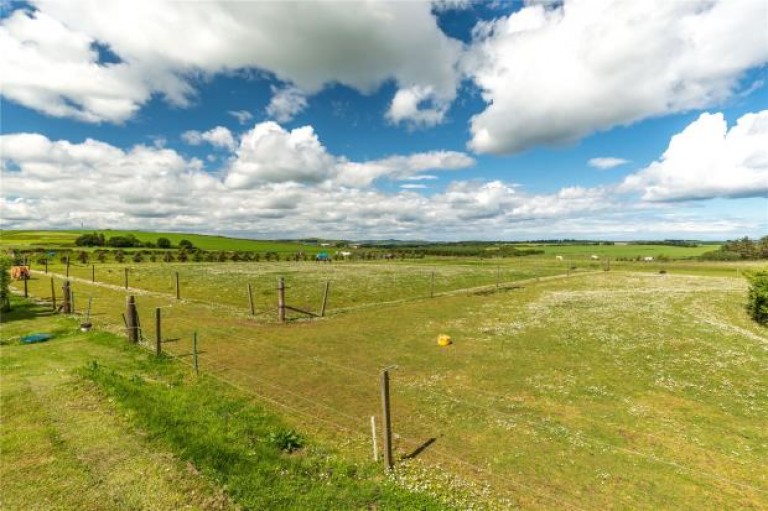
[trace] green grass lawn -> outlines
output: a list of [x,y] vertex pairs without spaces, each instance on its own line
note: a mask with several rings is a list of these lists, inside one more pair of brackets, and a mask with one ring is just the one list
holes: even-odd
[[[400,483],[410,488],[438,488],[449,493],[457,488],[474,495],[489,495],[526,509],[621,507],[628,508],[762,509],[768,506],[768,438],[764,426],[768,420],[767,331],[750,322],[743,310],[747,284],[736,274],[748,266],[725,263],[616,263],[608,273],[586,261],[568,276],[566,265],[550,257],[509,259],[501,264],[444,260],[425,263],[319,265],[278,263],[187,266],[185,294],[216,298],[175,301],[170,280],[149,278],[153,271],[168,271],[174,267],[146,266],[147,280],[136,281],[135,293],[147,337],[152,340],[154,307],[162,307],[165,348],[189,364],[193,331],[199,333],[201,371],[236,384],[255,399],[276,405],[287,423],[337,447],[359,461],[369,457],[369,416],[379,414],[378,371],[393,363],[393,408]],[[305,282],[321,283],[333,272],[330,318],[274,324],[274,276],[286,274],[290,304]],[[85,296],[94,297],[94,323],[120,334],[126,292],[119,287],[123,275],[116,267],[110,286],[75,281],[81,312]],[[265,277],[258,308],[271,313],[251,319],[243,293],[234,298],[243,281],[258,275]],[[49,281],[36,274],[30,289],[40,297],[49,296]],[[441,295],[428,299],[430,272],[437,274]],[[451,334],[455,344],[443,350],[435,344],[438,333]],[[535,279],[537,266],[540,274],[561,272],[561,277]],[[497,270],[504,275],[499,292],[494,288]],[[487,293],[460,291],[486,284]]]
[[[95,332],[81,333],[76,319],[52,314],[44,307],[14,299],[14,310],[2,317],[2,457],[0,461],[0,479],[3,485],[2,508],[12,510],[76,509],[81,510],[120,509],[172,510],[181,509],[392,509],[451,510],[451,500],[462,503],[460,492],[432,497],[405,487],[394,479],[385,477],[381,466],[370,463],[352,463],[321,444],[288,429],[280,417],[253,403],[250,395],[209,376],[195,376],[184,365],[165,357],[158,359],[112,335]],[[20,337],[31,332],[53,333],[54,338],[44,344],[20,345]]]

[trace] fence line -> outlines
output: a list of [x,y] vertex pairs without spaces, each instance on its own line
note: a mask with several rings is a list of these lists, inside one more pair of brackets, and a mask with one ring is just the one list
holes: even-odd
[[[633,449],[616,445],[594,438],[586,437],[594,444],[601,445],[609,449],[631,455],[645,458],[651,461],[668,465],[678,469],[727,483],[757,492],[768,493],[768,491],[739,481],[735,481],[706,471],[692,468],[658,456]],[[326,365],[368,377],[376,377],[372,373],[320,359],[319,357],[306,355],[296,350],[266,343],[259,343],[243,337],[235,337],[235,339],[262,346],[266,346],[302,357],[316,363]],[[421,389],[426,392],[460,404],[482,410],[499,415],[516,418],[518,415],[491,407],[469,402],[460,398],[430,389]],[[292,391],[282,388],[282,390],[314,405],[321,406],[349,419],[357,421],[357,418],[322,403],[312,401]],[[279,388],[243,371],[233,368],[227,370],[249,375],[247,377],[260,381],[264,384],[273,388]],[[466,386],[467,389],[501,397],[502,395]],[[201,331],[206,332],[222,332],[222,327],[212,327]],[[71,276],[69,280],[81,281],[86,284],[94,285],[89,281]],[[174,322],[190,325],[191,321],[175,318]],[[472,466],[469,462],[456,458],[458,462]],[[221,367],[215,364],[209,364],[215,369],[222,371]],[[290,408],[275,400],[270,400],[283,407]],[[541,418],[551,421],[551,416],[545,415]],[[173,304],[162,307],[169,309],[173,308]],[[183,360],[173,354],[171,355],[178,360]],[[586,418],[587,422],[594,422],[594,420]],[[142,341],[148,340],[142,334]],[[62,279],[67,280],[63,276],[57,275]],[[49,275],[57,276],[49,271]],[[649,434],[652,438],[659,438]],[[481,467],[476,467],[481,471]]]

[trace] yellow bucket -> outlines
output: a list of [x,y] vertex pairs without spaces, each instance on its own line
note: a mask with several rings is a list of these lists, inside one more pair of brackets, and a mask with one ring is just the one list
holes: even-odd
[[450,336],[449,336],[445,334],[441,334],[438,336],[437,343],[439,346],[444,347],[452,344],[452,340],[451,340]]

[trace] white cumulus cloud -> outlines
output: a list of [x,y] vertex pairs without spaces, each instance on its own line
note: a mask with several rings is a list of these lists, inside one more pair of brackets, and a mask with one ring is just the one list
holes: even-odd
[[536,2],[504,18],[478,24],[475,28],[472,47],[463,62],[466,71],[480,88],[488,106],[471,120],[471,147],[474,151],[500,154],[520,152],[533,146],[569,143],[594,132],[655,116],[715,105],[734,94],[745,71],[768,62],[768,4],[763,0],[668,1],[664,0],[565,0],[562,4],[546,5]]
[[452,151],[433,151],[408,155],[396,155],[376,160],[357,162],[329,153],[311,126],[304,126],[289,131],[272,121],[255,124],[253,129],[244,134],[227,171],[226,183],[228,187],[243,189],[270,183],[291,182],[307,184],[316,184],[324,182],[338,186],[366,187],[379,178],[406,179],[430,170],[457,170],[473,166],[476,160],[464,153]]
[[[7,98],[50,115],[96,122],[122,122],[129,118],[156,93],[175,104],[185,106],[195,94],[192,78],[243,69],[263,70],[311,95],[329,84],[339,83],[368,94],[390,79],[401,87],[430,86],[439,97],[451,97],[460,77],[456,67],[463,44],[446,36],[439,28],[429,2],[238,2],[209,0],[205,2],[96,0],[65,2],[58,0],[31,0],[36,12],[16,11],[0,22],[0,64],[4,81],[2,94]],[[99,61],[94,43],[110,49],[122,62],[107,64]]]
[[722,113],[705,113],[670,140],[669,146],[660,159],[638,172],[627,177],[618,189],[625,192],[640,192],[646,201],[673,201],[717,198],[768,197],[768,110],[744,115],[729,129]]
[[451,102],[454,98],[454,92],[441,96],[430,86],[414,86],[398,90],[393,99],[386,115],[389,120],[395,124],[405,122],[417,127],[429,127],[442,123]]
[[596,157],[591,159],[587,162],[589,166],[599,169],[604,170],[614,168],[630,162],[625,159],[614,157]]
[[291,86],[283,88],[277,88],[273,86],[272,89],[273,95],[266,109],[267,114],[278,122],[283,123],[288,122],[307,107],[307,100],[305,95],[300,89]]
[[182,133],[181,138],[187,143],[191,145],[200,145],[205,142],[207,142],[216,147],[227,148],[225,149],[234,150],[236,143],[235,138],[228,128],[222,126],[218,126],[205,132],[190,130]]

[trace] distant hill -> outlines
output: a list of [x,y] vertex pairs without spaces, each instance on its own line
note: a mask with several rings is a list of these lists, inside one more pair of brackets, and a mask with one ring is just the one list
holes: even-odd
[[248,251],[288,253],[302,251],[314,253],[317,249],[315,244],[307,244],[298,242],[243,239],[220,236],[205,235],[186,233],[172,233],[117,230],[21,231],[7,230],[0,233],[0,246],[6,248],[18,247],[23,248],[43,247],[50,248],[74,248],[77,237],[83,234],[90,234],[96,232],[103,233],[105,237],[122,236],[132,235],[144,242],[156,242],[158,238],[163,237],[169,239],[173,246],[178,246],[179,242],[185,239],[191,242],[195,247],[205,250],[236,251]]

